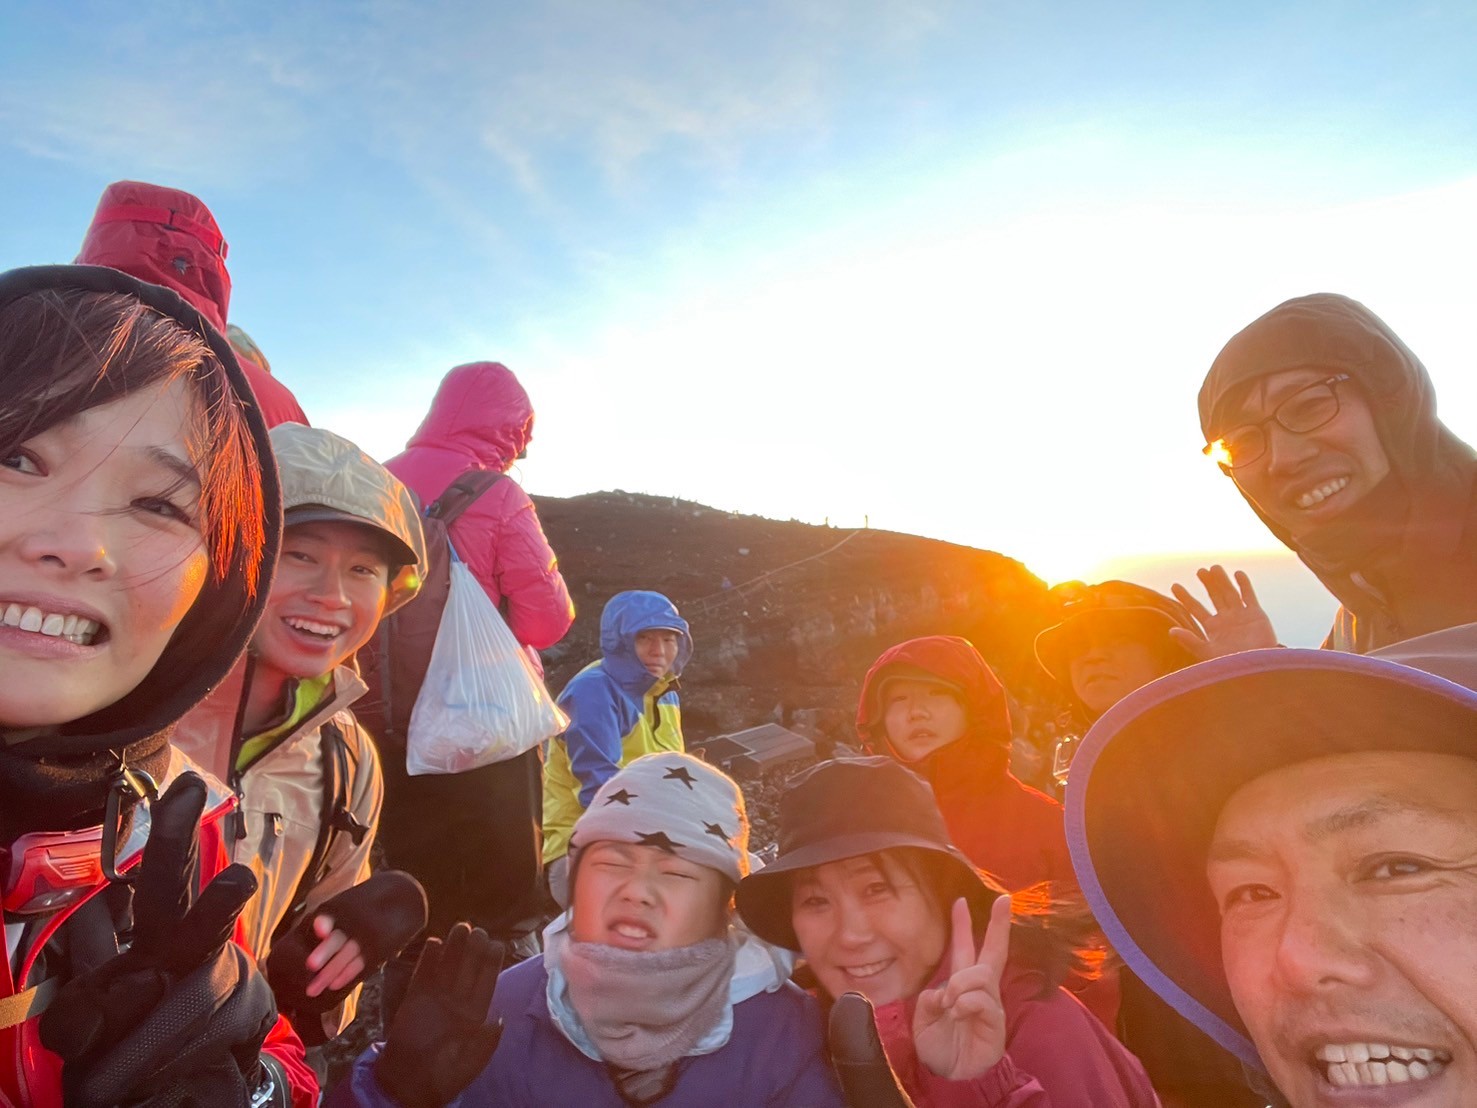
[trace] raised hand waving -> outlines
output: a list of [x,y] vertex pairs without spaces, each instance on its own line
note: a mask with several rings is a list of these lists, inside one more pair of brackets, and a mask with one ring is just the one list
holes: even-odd
[[1197,570],[1197,577],[1205,588],[1215,611],[1210,610],[1179,583],[1172,586],[1173,595],[1191,614],[1205,632],[1204,639],[1183,628],[1172,628],[1169,633],[1172,639],[1199,661],[1252,649],[1274,647],[1278,645],[1276,632],[1268,615],[1261,606],[1248,575],[1237,570],[1233,581],[1221,565]]

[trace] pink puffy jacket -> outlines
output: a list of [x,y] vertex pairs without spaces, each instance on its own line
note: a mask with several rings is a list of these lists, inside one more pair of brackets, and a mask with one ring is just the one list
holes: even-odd
[[[478,362],[453,368],[442,381],[426,417],[404,451],[384,464],[426,504],[433,502],[459,475],[474,467],[505,472],[525,450],[532,437],[534,414],[527,394],[509,369],[496,362]],[[450,528],[450,540],[495,604],[501,604],[510,627],[520,643],[541,650],[553,645],[567,633],[574,619],[574,606],[529,496],[513,479],[504,477],[478,498]]]

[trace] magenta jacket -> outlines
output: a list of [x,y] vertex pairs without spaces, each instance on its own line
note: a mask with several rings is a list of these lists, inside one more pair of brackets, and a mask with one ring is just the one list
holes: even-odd
[[[877,1007],[876,1022],[888,1058],[917,1108],[1158,1108],[1160,1103],[1142,1066],[1078,1000],[1059,987],[1040,997],[1043,979],[1039,973],[1008,966],[1001,986],[1007,1021],[1006,1053],[994,1067],[972,1080],[956,1081],[938,1077],[917,1061],[911,1030],[916,997]],[[942,971],[929,987],[942,983]]]
[[[426,416],[404,451],[384,464],[427,505],[439,497],[457,476],[474,467],[505,472],[525,451],[532,437],[534,414],[530,400],[512,372],[497,362],[480,362],[455,367],[444,378]],[[529,495],[513,480],[505,477],[480,496],[450,528],[451,542],[494,603],[500,605],[518,642],[539,650],[552,646],[567,633],[575,616],[572,602]]]

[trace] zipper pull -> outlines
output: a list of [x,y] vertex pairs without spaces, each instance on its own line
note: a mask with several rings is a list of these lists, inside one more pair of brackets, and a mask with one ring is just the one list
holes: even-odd
[[247,837],[247,828],[244,807],[244,795],[240,775],[236,774],[232,779],[232,786],[236,800],[235,821],[235,840],[239,842]]

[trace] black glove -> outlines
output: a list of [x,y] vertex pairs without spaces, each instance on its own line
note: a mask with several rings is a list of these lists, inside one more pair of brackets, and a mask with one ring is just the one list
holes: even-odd
[[[393,870],[377,872],[365,881],[333,897],[313,909],[286,935],[274,944],[264,967],[278,1004],[310,1046],[322,1040],[321,1020],[314,1018],[335,1008],[368,976],[415,939],[425,927],[428,916],[427,898],[421,885],[409,874]],[[306,959],[321,942],[314,930],[314,920],[323,914],[333,918],[334,926],[358,943],[365,966],[363,973],[343,988],[309,997],[306,990],[316,972],[307,968]]]
[[913,1103],[896,1078],[877,1032],[872,1004],[863,994],[848,992],[834,1002],[829,1018],[828,1044],[831,1061],[841,1082],[847,1103],[853,1108],[913,1108]]
[[435,938],[427,940],[406,995],[388,1031],[384,1050],[375,1068],[379,1085],[404,1108],[439,1108],[457,1096],[488,1064],[499,1042],[502,1026],[487,1024],[488,1011],[504,958],[503,946],[463,922],[452,927],[444,944]]
[[230,941],[238,914],[258,888],[250,869],[236,864],[221,872],[196,899],[199,823],[207,795],[202,779],[186,772],[151,806],[152,825],[133,896],[134,939],[130,949],[65,984],[39,1022],[43,1044],[62,1058],[66,1104],[88,1108],[116,1105],[244,1105],[265,1077],[259,1050],[277,1015],[270,989],[250,958]]

